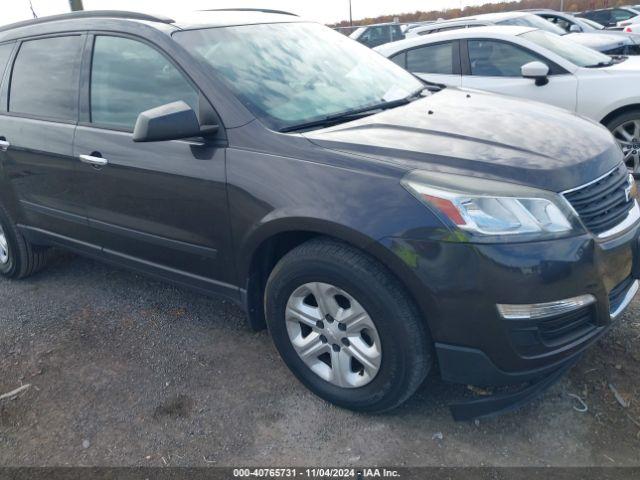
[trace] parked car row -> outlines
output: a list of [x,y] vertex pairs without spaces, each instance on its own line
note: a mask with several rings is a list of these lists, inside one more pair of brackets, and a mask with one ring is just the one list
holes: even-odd
[[[636,187],[616,143],[604,127],[565,110],[504,95],[445,86],[480,87],[525,96],[538,91],[552,103],[577,99],[570,109],[596,113],[608,108],[594,98],[616,71],[629,76],[610,90],[626,90],[636,74],[630,59],[609,57],[541,29],[519,26],[460,29],[388,44],[384,53],[399,64],[437,83],[423,81],[379,54],[326,27],[288,14],[246,10],[203,12],[177,19],[129,12],[91,11],[36,19],[0,28],[0,275],[17,280],[34,274],[46,264],[48,247],[56,246],[159,277],[206,294],[224,295],[242,307],[254,329],[268,329],[284,362],[300,381],[319,396],[342,407],[369,412],[390,410],[410,398],[436,364],[443,379],[467,385],[514,386],[507,392],[453,405],[456,419],[471,419],[514,408],[546,389],[581,358],[582,353],[618,321],[638,291],[640,215]],[[618,114],[620,134],[635,146],[639,136]],[[254,367],[242,351],[223,351],[248,370]],[[502,83],[494,89],[488,82],[496,76]]]
[[574,42],[597,50],[609,55],[640,55],[640,39],[623,32],[602,32],[583,29],[578,32],[576,28],[567,30],[556,25],[560,19],[546,12],[505,12],[501,13],[488,14],[443,21],[413,29],[407,34],[408,38],[463,28],[467,28],[492,25],[517,26],[523,26],[535,28],[559,35],[564,36]]
[[587,11],[576,14],[577,16],[586,18],[596,22],[608,28],[615,28],[620,29],[627,25],[640,22],[640,5],[631,5],[631,6],[608,8]]
[[603,124],[613,133],[623,152],[628,169],[635,174],[640,174],[640,66],[640,57],[610,57],[544,30],[521,26],[494,26],[469,29],[457,29],[437,34],[416,37],[378,47],[377,51],[409,71],[428,81],[451,86],[478,89],[526,98],[570,110]]

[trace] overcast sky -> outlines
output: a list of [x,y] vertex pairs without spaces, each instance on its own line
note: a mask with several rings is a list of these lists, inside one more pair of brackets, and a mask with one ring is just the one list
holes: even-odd
[[[348,19],[349,11],[349,0],[82,0],[86,9],[118,9],[170,14],[177,11],[189,11],[210,8],[247,7],[257,7],[287,10],[317,21],[328,23]],[[435,10],[487,3],[494,0],[352,0],[354,20],[362,18],[388,14],[411,12],[419,10]],[[28,0],[1,0],[3,4],[0,25],[26,19],[32,18]],[[32,0],[34,9],[38,16],[69,12],[69,0]]]

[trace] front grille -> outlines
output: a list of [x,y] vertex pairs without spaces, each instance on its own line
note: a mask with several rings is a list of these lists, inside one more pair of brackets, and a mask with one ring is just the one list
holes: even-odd
[[579,215],[585,226],[593,233],[599,234],[614,227],[625,220],[635,201],[633,197],[629,195],[629,175],[626,166],[622,165],[595,182],[563,194]]
[[627,293],[631,287],[634,281],[632,277],[629,277],[612,289],[609,295],[609,301],[610,311],[612,314],[617,311],[624,301]]

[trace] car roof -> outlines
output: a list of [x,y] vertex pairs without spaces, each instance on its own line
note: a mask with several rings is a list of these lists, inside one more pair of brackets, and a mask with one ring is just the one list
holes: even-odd
[[615,9],[634,10],[636,9],[632,6],[630,5],[626,5],[624,6],[615,6],[603,8],[586,10],[579,13],[588,13],[595,12],[610,11]]
[[400,25],[402,25],[400,23],[392,22],[384,22],[386,23],[381,23],[362,25],[358,27],[361,28],[365,28],[381,26]]
[[503,12],[483,14],[473,16],[461,17],[438,21],[418,27],[415,30],[422,28],[418,31],[427,31],[434,30],[448,26],[463,25],[486,22],[492,23],[498,21],[513,18],[518,18],[527,15],[531,15],[534,13],[523,11],[513,11],[511,12]]
[[0,26],[0,32],[5,32],[25,28],[32,30],[39,25],[50,27],[63,21],[66,26],[82,27],[88,24],[93,24],[98,20],[115,20],[125,22],[133,22],[144,23],[163,31],[184,30],[212,27],[220,27],[271,23],[296,22],[305,21],[291,13],[271,10],[247,9],[222,9],[193,12],[184,14],[171,18],[161,15],[146,14],[137,12],[110,10],[95,10],[75,12],[38,18]]
[[[481,14],[472,16],[462,17],[455,19],[450,20],[453,21],[484,20],[487,21],[497,21],[512,18],[516,18],[524,16],[531,13],[530,12],[518,11],[511,11],[509,12],[501,12]],[[444,23],[443,21],[438,23]]]
[[529,13],[533,14],[544,13],[562,15],[574,16],[572,15],[577,12],[561,12],[551,9],[539,8],[541,9],[528,9],[520,10],[520,12],[525,13]]
[[521,35],[528,32],[537,30],[536,28],[521,26],[504,26],[492,25],[490,26],[477,27],[470,29],[460,29],[445,31],[423,36],[413,37],[379,46],[373,49],[384,55],[388,56],[400,51],[423,45],[441,42],[443,41],[467,38],[473,38],[484,35],[488,35],[493,38],[504,38]]

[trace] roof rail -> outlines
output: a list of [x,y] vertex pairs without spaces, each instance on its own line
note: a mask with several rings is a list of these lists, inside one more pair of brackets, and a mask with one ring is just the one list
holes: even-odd
[[167,17],[136,12],[121,11],[115,10],[86,10],[37,18],[18,22],[10,24],[0,27],[0,32],[26,26],[41,24],[61,20],[89,18],[113,18],[137,20],[142,20],[170,24],[176,22],[172,19]]
[[226,8],[222,9],[210,9],[202,10],[200,11],[219,12],[227,11],[232,12],[232,11],[249,12],[259,12],[273,14],[278,14],[294,16],[298,17],[298,15],[291,12],[284,11],[280,10],[267,9],[251,8]]

